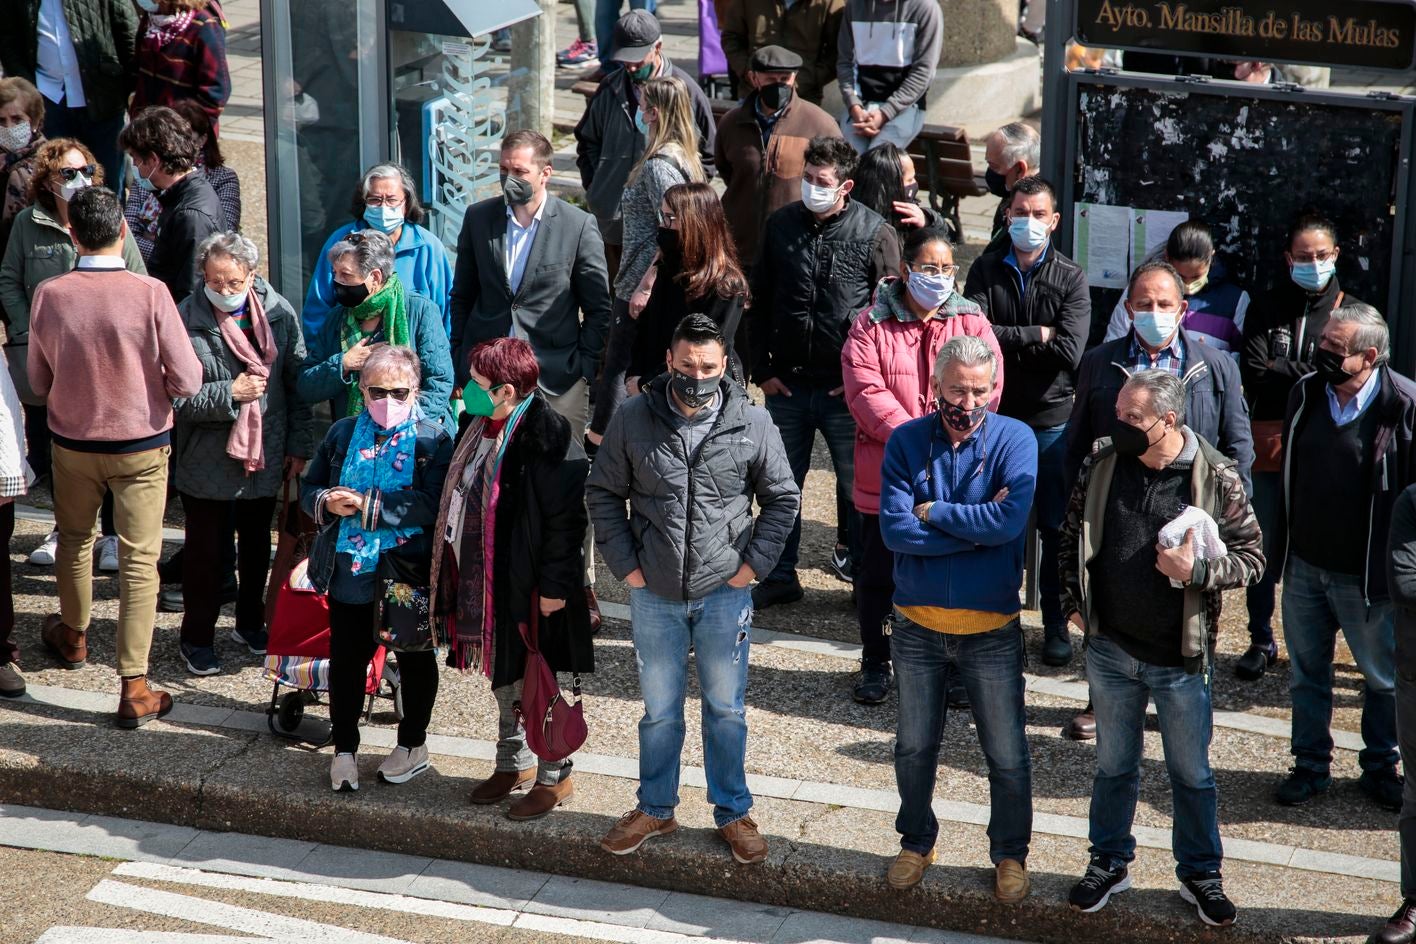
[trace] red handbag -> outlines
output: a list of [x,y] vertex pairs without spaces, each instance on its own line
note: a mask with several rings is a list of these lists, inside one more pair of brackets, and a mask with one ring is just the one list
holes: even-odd
[[527,745],[537,757],[550,761],[558,761],[570,756],[584,744],[588,733],[583,712],[581,681],[578,672],[572,671],[572,701],[567,701],[547,661],[539,649],[538,626],[540,617],[538,592],[532,594],[530,623],[519,623],[518,627],[527,650],[527,659],[521,697],[514,707],[519,715],[526,734]]

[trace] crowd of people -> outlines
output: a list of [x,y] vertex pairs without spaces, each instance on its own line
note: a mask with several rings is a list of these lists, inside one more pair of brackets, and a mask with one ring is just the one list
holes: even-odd
[[[1128,887],[1146,705],[1155,700],[1173,800],[1173,849],[1181,895],[1209,926],[1231,924],[1210,747],[1215,651],[1224,591],[1245,588],[1250,642],[1234,673],[1252,682],[1274,666],[1277,585],[1292,676],[1292,771],[1274,790],[1278,804],[1303,804],[1331,787],[1334,645],[1341,631],[1363,676],[1361,790],[1407,825],[1416,806],[1399,771],[1416,697],[1400,635],[1416,616],[1416,384],[1392,368],[1386,319],[1339,286],[1340,233],[1318,213],[1297,219],[1282,247],[1291,280],[1267,292],[1232,283],[1205,221],[1191,219],[1133,271],[1100,344],[1087,348],[1094,316],[1085,272],[1054,243],[1059,198],[1038,171],[1042,141],[1027,123],[1006,124],[986,139],[987,186],[1000,200],[988,246],[963,277],[949,223],[923,204],[909,146],[920,127],[941,33],[937,3],[800,2],[777,44],[742,0],[722,3],[723,39],[744,96],[718,123],[698,82],[667,58],[651,3],[578,40],[610,64],[574,133],[586,210],[551,193],[553,145],[535,130],[510,130],[499,143],[500,193],[467,209],[453,259],[425,222],[414,179],[396,162],[368,167],[321,251],[303,300],[286,300],[262,277],[258,246],[241,232],[241,183],[222,158],[219,117],[230,90],[216,0],[138,0],[137,5],[11,0],[37,9],[37,38],[0,42],[0,145],[5,181],[0,273],[7,373],[0,376],[0,537],[13,537],[16,502],[42,477],[52,492],[56,527],[28,559],[54,568],[59,608],[42,621],[43,647],[65,669],[87,663],[95,567],[118,573],[118,725],[136,728],[171,711],[172,697],[147,683],[156,609],[183,611],[177,651],[192,675],[220,673],[219,608],[235,603],[234,643],[263,656],[272,519],[281,491],[294,487],[314,529],[308,579],[329,603],[333,790],[359,789],[360,712],[389,584],[420,586],[433,646],[397,652],[403,709],[396,746],[376,770],[383,782],[403,784],[430,768],[426,739],[444,660],[459,673],[486,677],[499,709],[495,771],[470,796],[520,821],[546,815],[573,796],[573,757],[537,758],[518,719],[531,623],[552,671],[577,677],[594,670],[595,557],[628,588],[641,697],[637,804],[600,841],[615,856],[674,831],[690,665],[698,672],[708,797],[718,830],[737,863],[767,858],[744,768],[752,615],[802,600],[801,494],[819,432],[836,476],[834,547],[820,565],[850,584],[863,654],[852,696],[873,707],[895,692],[900,851],[885,873],[892,888],[912,888],[936,858],[935,776],[946,712],[971,710],[990,778],[989,852],[1000,902],[1023,900],[1033,819],[1020,598],[1027,544],[1036,534],[1043,663],[1065,667],[1080,648],[1092,699],[1064,733],[1097,742],[1088,863],[1068,901],[1092,913]],[[0,555],[0,696],[23,694],[8,555]],[[1378,941],[1416,937],[1416,878]],[[186,518],[183,551],[161,562],[163,514],[174,499]],[[848,106],[838,121],[813,103],[834,76]],[[75,397],[71,377],[103,393]]]

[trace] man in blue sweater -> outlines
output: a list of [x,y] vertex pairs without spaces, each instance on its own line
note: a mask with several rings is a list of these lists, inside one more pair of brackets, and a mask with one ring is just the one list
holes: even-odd
[[1027,423],[986,411],[998,383],[998,364],[988,344],[974,336],[958,336],[939,349],[931,383],[940,410],[899,426],[888,440],[881,476],[880,523],[884,544],[895,553],[895,592],[891,647],[899,696],[895,769],[901,805],[896,822],[902,848],[887,874],[887,882],[897,890],[915,886],[933,859],[938,827],[932,805],[948,675],[958,672],[966,688],[989,769],[991,812],[988,834],[996,873],[995,896],[1004,903],[1021,902],[1030,887],[1025,865],[1032,825],[1030,758],[1024,730],[1024,644],[1019,618],[1025,531],[1036,486],[1038,443]]

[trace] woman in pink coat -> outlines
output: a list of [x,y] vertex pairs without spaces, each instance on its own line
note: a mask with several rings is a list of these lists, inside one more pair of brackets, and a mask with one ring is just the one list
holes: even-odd
[[903,247],[902,277],[882,281],[871,306],[862,311],[850,329],[842,354],[846,402],[857,424],[853,501],[861,516],[862,563],[854,581],[863,652],[862,671],[854,690],[854,700],[870,705],[885,701],[891,685],[889,639],[881,628],[890,611],[893,593],[893,555],[883,544],[879,524],[880,471],[888,438],[897,426],[938,409],[929,386],[936,353],[949,338],[966,334],[982,338],[993,348],[998,364],[998,383],[988,409],[996,411],[1003,384],[1001,352],[991,327],[981,308],[954,291],[958,272],[951,243],[940,229],[911,230]]

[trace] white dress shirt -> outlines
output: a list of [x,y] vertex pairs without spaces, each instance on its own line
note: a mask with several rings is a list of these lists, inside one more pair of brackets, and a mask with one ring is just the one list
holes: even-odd
[[62,0],[41,0],[37,18],[38,41],[37,52],[36,85],[45,98],[54,103],[62,103],[71,109],[87,105],[73,41],[62,9]]
[[549,195],[544,195],[540,206],[535,213],[529,226],[523,228],[517,220],[511,207],[507,205],[507,229],[504,247],[504,259],[508,280],[513,293],[517,292],[523,279],[530,249],[534,241]]

